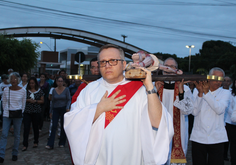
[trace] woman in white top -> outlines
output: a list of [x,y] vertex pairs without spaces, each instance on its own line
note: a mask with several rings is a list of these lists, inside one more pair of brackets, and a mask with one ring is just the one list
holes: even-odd
[[[20,133],[22,121],[22,113],[24,112],[26,101],[26,91],[24,88],[17,86],[20,81],[20,75],[16,72],[14,72],[10,74],[9,79],[12,86],[8,88],[8,87],[5,88],[2,96],[3,112],[3,116],[2,135],[0,141],[0,163],[4,163],[5,151],[7,142],[7,138],[11,123],[13,120],[14,132],[14,143],[12,151],[12,160],[15,161],[17,160],[18,150],[20,139]],[[19,112],[19,116],[13,116],[9,117],[12,112],[15,113]],[[12,111],[10,113],[9,109],[10,110]]]
[[22,75],[21,73],[21,82],[17,85],[26,89],[28,82],[28,77],[27,73],[23,73]]

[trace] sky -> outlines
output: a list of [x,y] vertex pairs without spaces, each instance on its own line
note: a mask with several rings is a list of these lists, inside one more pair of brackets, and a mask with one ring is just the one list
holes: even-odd
[[[236,40],[235,31],[236,23],[235,19],[236,15],[236,2],[233,0],[168,0],[49,0],[20,0],[0,0],[0,29],[4,28],[34,26],[56,26],[83,30],[117,39],[123,41],[122,35],[127,35],[126,42],[152,53],[160,52],[164,53],[175,54],[179,57],[185,57],[189,55],[189,50],[184,46],[189,45],[193,45],[196,47],[191,50],[192,55],[198,53],[202,46],[203,42],[210,40],[220,40],[230,42],[236,46]],[[89,45],[66,40],[57,40],[57,51],[63,50],[67,48],[81,48]],[[45,43],[41,45],[40,51],[45,50],[54,49],[54,40],[49,38],[36,38],[30,38],[37,43],[41,41]]]

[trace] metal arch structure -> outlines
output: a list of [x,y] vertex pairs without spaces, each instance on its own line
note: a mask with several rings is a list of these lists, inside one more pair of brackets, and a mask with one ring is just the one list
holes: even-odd
[[106,44],[112,44],[116,45],[120,47],[124,50],[125,54],[126,57],[130,58],[133,53],[137,52],[144,49],[142,49],[133,45],[124,42],[105,36],[90,32],[81,30],[62,27],[41,26],[32,26],[28,27],[20,27],[8,28],[0,29],[0,34],[10,37],[50,37],[56,39],[63,39],[83,43],[97,47],[101,48],[100,47]]

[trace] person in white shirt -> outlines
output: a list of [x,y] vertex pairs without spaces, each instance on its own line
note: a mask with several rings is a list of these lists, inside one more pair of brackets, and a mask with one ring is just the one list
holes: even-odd
[[[222,82],[214,80],[207,81],[200,81],[199,83],[195,82],[196,88],[193,95],[197,96],[194,103],[194,109],[192,113],[195,117],[194,122],[192,133],[190,139],[192,142],[192,157],[193,165],[202,165],[206,164],[213,165],[223,165],[224,163],[223,152],[224,154],[224,142],[228,142],[228,139],[224,124],[224,116],[225,110],[228,105],[230,95],[229,91],[221,88]],[[209,75],[213,75],[221,77],[224,77],[225,75],[224,71],[220,68],[216,67],[210,70]]]
[[[87,165],[121,165],[164,164],[168,156],[170,142],[173,135],[173,123],[169,114],[158,98],[156,92],[152,83],[151,72],[144,68],[141,69],[147,73],[147,77],[143,82],[139,81],[126,81],[123,74],[126,64],[124,57],[124,53],[122,49],[114,45],[109,44],[101,47],[98,56],[98,62],[102,78],[96,81],[89,83],[81,92],[71,111],[65,114],[64,119],[64,126],[71,149],[72,156],[74,164]],[[153,127],[158,129],[158,131],[153,130]]]
[[12,151],[12,160],[15,161],[17,160],[18,151],[20,140],[20,135],[22,120],[22,113],[24,112],[26,103],[26,91],[24,88],[17,86],[20,81],[20,77],[19,73],[15,72],[12,72],[9,77],[10,83],[13,85],[10,87],[6,87],[4,90],[2,98],[3,108],[3,120],[2,133],[0,141],[0,163],[3,163],[4,161],[6,145],[7,145],[7,138],[8,134],[11,124],[11,122],[13,122],[14,130],[14,143]]
[[[10,87],[11,85],[8,81],[8,76],[5,74],[4,73],[1,77],[2,81],[3,81],[0,85],[0,100],[1,100],[4,89],[7,87]],[[0,116],[0,120],[2,120],[3,113],[2,102],[2,100],[0,103],[1,103],[0,106],[0,111],[1,109]]]
[[0,85],[0,98],[1,98],[5,87],[10,87],[11,85],[8,81],[8,76],[5,74],[4,74],[1,76],[2,82]]
[[[182,164],[187,163],[186,158],[188,143],[189,138],[188,137],[188,115],[192,113],[193,110],[192,93],[189,87],[185,85],[183,79],[181,82],[177,82],[173,81],[169,82],[164,81],[166,82],[159,81],[155,82],[155,85],[157,89],[160,99],[165,107],[166,107],[168,111],[173,119],[174,127],[174,132],[175,132],[172,143],[170,147],[171,149],[169,155],[168,161],[167,161],[166,165],[173,164]],[[174,58],[167,58],[164,62],[164,66],[167,66],[173,69],[178,69],[178,65]],[[174,75],[174,73],[170,73],[163,71],[163,75]]]
[[21,82],[17,85],[24,88],[25,89],[26,89],[28,82],[28,77],[27,73],[23,73],[22,75],[21,73]]

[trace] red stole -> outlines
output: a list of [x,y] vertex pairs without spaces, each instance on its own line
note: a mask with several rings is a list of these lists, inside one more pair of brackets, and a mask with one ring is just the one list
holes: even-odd
[[[173,118],[174,134],[172,144],[171,161],[171,163],[187,163],[185,155],[182,148],[181,140],[181,136],[180,119],[180,111],[177,107],[173,106]],[[175,83],[174,92],[174,101],[176,100],[176,96],[178,96],[179,92],[178,83]],[[163,93],[163,85],[159,90],[158,92],[160,97],[161,102],[162,101]]]
[[[123,99],[126,99],[126,101],[120,104],[117,105],[120,106],[124,106],[132,97],[138,90],[143,84],[141,81],[132,81],[128,83],[123,85],[118,85],[112,92],[108,97],[110,97],[116,92],[119,90],[121,90],[121,92],[116,96],[118,97],[124,95],[126,95],[127,96]],[[116,116],[121,110],[122,109],[113,109],[113,110],[106,112],[105,119],[105,129],[110,123]]]

